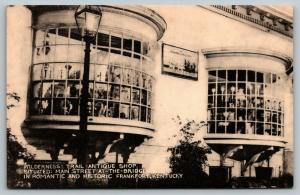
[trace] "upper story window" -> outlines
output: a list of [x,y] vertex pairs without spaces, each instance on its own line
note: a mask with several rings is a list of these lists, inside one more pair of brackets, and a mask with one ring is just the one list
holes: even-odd
[[[91,47],[90,61],[89,96],[88,110],[90,116],[99,117],[108,117],[135,120],[151,123],[153,114],[152,103],[154,78],[151,73],[151,59],[147,56],[148,48],[148,43],[142,40],[132,37],[121,36],[116,34],[106,33],[98,33],[97,37]],[[61,27],[45,30],[36,30],[34,53],[31,78],[32,87],[30,109],[31,115],[79,115],[79,108],[84,55],[84,43],[77,29],[78,28]]]
[[208,70],[208,133],[244,134],[253,134],[264,135],[283,136],[284,122],[283,120],[284,116],[284,103],[282,99],[280,99],[280,89],[282,89],[282,78],[278,75],[270,73],[265,73],[248,70],[219,69],[221,70]]

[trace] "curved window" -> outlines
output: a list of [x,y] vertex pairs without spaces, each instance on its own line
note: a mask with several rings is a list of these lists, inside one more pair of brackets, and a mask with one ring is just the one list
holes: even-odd
[[[90,116],[119,118],[146,122],[151,123],[153,111],[152,106],[152,90],[154,79],[151,73],[151,60],[148,56],[149,47],[149,43],[141,40],[109,33],[98,33],[97,37],[91,46],[90,61],[89,92],[88,112]],[[76,28],[63,27],[36,31],[32,70],[32,88],[30,108],[31,115],[79,115],[79,110],[84,54],[84,43]]]
[[278,75],[270,73],[265,73],[248,70],[233,70],[228,69],[224,70],[208,70],[208,132],[209,133],[238,134],[255,134],[262,135],[283,136],[284,121],[283,120],[284,113],[283,108],[284,103],[280,98],[280,89],[282,86],[282,78]]

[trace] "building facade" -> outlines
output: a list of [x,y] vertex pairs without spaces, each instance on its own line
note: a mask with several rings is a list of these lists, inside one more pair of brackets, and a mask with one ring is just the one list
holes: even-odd
[[[214,151],[209,156],[208,173],[213,173],[215,167],[225,167],[230,176],[256,176],[255,167],[272,168],[272,175],[277,178],[287,170],[288,159],[285,154],[293,152],[293,91],[292,87],[293,29],[292,13],[275,7],[267,6],[193,6],[100,6],[103,13],[99,31],[95,40],[92,44],[89,85],[88,120],[89,142],[88,150],[92,162],[126,162],[140,163],[150,172],[169,172],[167,148],[177,142],[171,138],[178,133],[178,126],[172,121],[177,116],[189,120],[204,121],[208,124],[207,129],[201,129],[197,136]],[[21,7],[11,7],[11,14],[23,15],[22,21],[10,30],[17,28],[24,30],[27,41],[20,50],[14,49],[15,55],[22,55],[22,50],[30,54],[24,61],[14,62],[30,73],[21,76],[28,79],[28,87],[22,91],[27,94],[27,109],[22,131],[27,143],[36,147],[38,152],[42,151],[50,154],[50,158],[54,160],[66,159],[70,161],[76,160],[76,135],[78,131],[80,95],[83,69],[84,43],[76,26],[74,16],[75,6],[33,6]],[[162,69],[166,44],[194,52],[197,56],[196,61],[197,67],[189,71],[189,75],[196,75],[196,80],[163,73]],[[186,71],[169,66],[170,70],[178,74]],[[10,37],[11,42],[16,37]]]

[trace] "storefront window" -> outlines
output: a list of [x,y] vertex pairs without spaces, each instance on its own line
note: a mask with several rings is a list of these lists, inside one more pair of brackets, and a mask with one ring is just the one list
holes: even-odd
[[[140,39],[135,39],[132,37],[115,34],[105,33],[98,33],[96,39],[91,48],[91,57],[89,80],[89,91],[88,114],[95,117],[109,117],[141,121],[151,123],[153,114],[152,103],[153,94],[152,90],[154,81],[151,75],[151,60],[147,55],[149,48],[149,43]],[[76,27],[61,27],[44,30],[37,30],[34,51],[34,56],[32,68],[32,94],[31,98],[30,111],[32,115],[79,115],[80,112],[79,107],[82,82],[84,51],[84,43]]]
[[272,135],[273,136],[283,136],[283,128],[284,126],[282,105],[284,104],[278,93],[280,86],[280,80],[278,75],[269,73],[256,72],[251,70],[210,70],[208,80],[208,133],[244,134]]

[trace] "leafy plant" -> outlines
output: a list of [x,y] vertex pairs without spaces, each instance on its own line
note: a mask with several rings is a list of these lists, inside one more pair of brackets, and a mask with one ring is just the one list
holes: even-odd
[[196,133],[206,127],[206,123],[202,121],[199,123],[195,122],[194,120],[188,121],[184,124],[182,122],[179,116],[175,120],[181,127],[179,131],[179,138],[178,142],[175,146],[167,148],[171,153],[171,157],[169,158],[170,166],[172,173],[177,173],[182,174],[185,181],[191,184],[196,182],[197,183],[203,181],[203,179],[207,178],[207,174],[204,172],[205,168],[208,164],[207,154],[211,153],[211,149],[207,146],[203,144],[201,140],[195,138],[195,133]]

